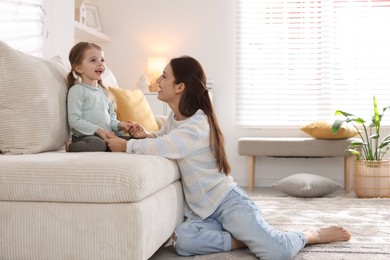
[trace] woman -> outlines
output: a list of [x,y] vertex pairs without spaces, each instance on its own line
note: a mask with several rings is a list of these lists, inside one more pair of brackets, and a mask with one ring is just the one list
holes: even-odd
[[200,63],[191,57],[186,56],[171,60],[157,81],[159,87],[158,98],[168,104],[172,110],[166,122],[159,132],[155,133],[149,132],[137,123],[133,123],[130,127],[129,133],[136,138],[128,141],[114,137],[109,137],[105,140],[112,151],[142,154],[159,155],[167,158],[176,160],[180,169],[186,204],[185,213],[186,221],[177,227],[172,237],[174,246],[178,254],[185,256],[227,251],[246,246],[258,257],[262,259],[290,259],[295,255],[307,244],[324,243],[350,240],[350,235],[344,228],[333,226],[312,231],[300,232],[295,231],[285,232],[277,230],[268,224],[261,215],[260,210],[237,185],[229,175],[230,167],[224,148],[224,140],[207,91],[205,74]]

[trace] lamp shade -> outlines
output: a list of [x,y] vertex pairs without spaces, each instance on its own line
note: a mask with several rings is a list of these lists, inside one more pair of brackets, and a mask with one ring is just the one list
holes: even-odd
[[152,57],[148,57],[147,60],[147,72],[152,78],[152,80],[155,80],[158,76],[162,74],[163,69],[164,69],[168,62],[166,57],[163,57],[156,56]]

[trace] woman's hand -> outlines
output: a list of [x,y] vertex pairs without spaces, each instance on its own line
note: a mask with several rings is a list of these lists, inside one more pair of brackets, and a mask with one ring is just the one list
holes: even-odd
[[130,124],[130,127],[128,132],[131,136],[135,138],[140,139],[148,137],[150,137],[150,132],[149,132],[141,125],[135,122],[129,121],[126,123]]
[[112,152],[126,152],[127,146],[127,141],[124,139],[120,138],[116,136],[110,136],[104,139],[104,141],[105,141]]

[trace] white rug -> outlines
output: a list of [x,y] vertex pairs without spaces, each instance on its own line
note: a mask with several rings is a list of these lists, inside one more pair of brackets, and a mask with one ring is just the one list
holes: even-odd
[[[287,197],[258,197],[252,198],[261,209],[263,214],[269,223],[282,230],[302,230],[310,228],[317,228],[332,225],[340,225],[344,227],[351,233],[352,237],[350,241],[345,242],[306,246],[293,260],[365,260],[372,259],[379,260],[390,259],[390,199],[368,199],[346,198],[323,198],[307,199]],[[257,258],[247,250],[237,250],[231,252],[214,254],[201,256],[196,256],[193,260],[230,260],[234,259],[247,260],[253,260]]]

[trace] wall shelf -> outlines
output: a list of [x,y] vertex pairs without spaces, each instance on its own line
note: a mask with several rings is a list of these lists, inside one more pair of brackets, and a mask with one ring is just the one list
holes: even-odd
[[75,39],[83,41],[94,42],[92,43],[110,42],[111,38],[105,34],[101,32],[87,26],[77,21],[74,21],[75,33]]

